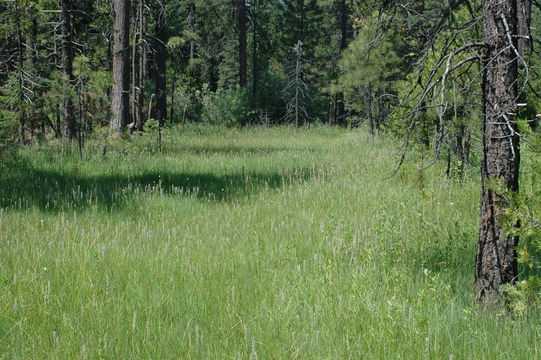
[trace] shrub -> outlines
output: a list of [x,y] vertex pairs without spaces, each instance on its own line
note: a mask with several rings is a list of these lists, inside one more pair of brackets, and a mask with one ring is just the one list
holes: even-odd
[[202,112],[202,119],[205,123],[228,126],[246,125],[249,121],[251,113],[251,109],[248,94],[244,89],[236,89],[234,90],[219,90],[215,92],[206,92],[203,94],[202,103],[203,107]]
[[517,194],[505,193],[504,197],[508,202],[509,206],[504,216],[511,232],[520,236],[520,243],[517,249],[521,280],[513,287],[509,285],[506,289],[506,294],[511,309],[516,313],[521,314],[529,308],[541,306],[541,188],[538,184],[541,177],[541,160],[538,156],[541,145],[541,133],[537,133],[531,130],[526,122],[522,122],[520,128],[522,135],[527,137],[527,141],[523,141],[522,146],[521,192]]

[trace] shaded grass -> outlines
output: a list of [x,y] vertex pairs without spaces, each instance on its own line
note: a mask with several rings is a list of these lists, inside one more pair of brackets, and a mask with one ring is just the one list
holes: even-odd
[[[397,157],[392,142],[334,129],[270,129],[228,130],[204,127],[176,130],[170,134],[160,155],[152,151],[153,140],[141,139],[112,147],[104,159],[97,144],[91,144],[82,161],[77,158],[75,150],[56,146],[20,151],[14,165],[25,165],[0,176],[4,201],[0,214],[0,307],[0,358],[5,359],[245,359],[451,359],[539,359],[540,317],[535,311],[520,319],[482,311],[472,304],[473,264],[478,222],[478,184],[471,180],[462,185],[442,179],[439,167],[427,170],[423,189],[416,186],[415,164],[408,164],[400,176],[387,180]],[[42,192],[62,200],[49,207]]]
[[38,170],[30,167],[23,169],[15,167],[4,169],[12,176],[6,176],[0,184],[0,207],[8,208],[38,208],[51,211],[63,211],[95,206],[107,210],[122,210],[134,195],[157,193],[174,196],[194,196],[210,201],[227,201],[255,193],[260,188],[275,189],[293,181],[309,179],[312,169],[302,168],[294,169],[290,172],[272,173],[255,173],[249,172],[224,174],[217,176],[211,173],[183,172],[170,173],[165,170],[161,171],[142,172],[134,175],[102,175],[94,176]]

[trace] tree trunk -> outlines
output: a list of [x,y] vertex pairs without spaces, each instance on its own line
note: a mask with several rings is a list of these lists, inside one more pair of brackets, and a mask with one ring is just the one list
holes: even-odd
[[138,52],[139,56],[137,65],[138,69],[137,87],[138,89],[137,93],[138,111],[138,116],[135,125],[135,129],[140,131],[143,130],[145,116],[143,115],[144,98],[147,76],[147,56],[148,52],[145,43],[145,39],[147,32],[147,20],[145,14],[145,0],[139,0],[139,10],[138,8],[139,16],[139,41]]
[[155,20],[155,68],[156,70],[155,83],[156,103],[153,109],[153,118],[158,121],[159,125],[163,127],[167,113],[166,81],[166,59],[167,55],[166,44],[167,40],[166,25],[166,12],[165,7],[159,7]]
[[36,56],[36,41],[38,28],[37,19],[34,13],[32,8],[27,8],[27,15],[30,21],[30,28],[28,31],[26,38],[26,62],[27,70],[30,74],[34,72],[34,68]]
[[65,127],[65,137],[70,141],[76,137],[77,133],[73,101],[71,97],[69,89],[74,82],[73,69],[73,54],[72,45],[71,22],[71,0],[61,0],[62,16],[62,48],[63,74],[66,82],[64,85],[64,103],[63,107]]
[[500,302],[503,291],[503,285],[508,283],[513,284],[517,276],[517,261],[515,248],[518,243],[518,237],[507,234],[500,217],[503,212],[501,196],[494,190],[494,182],[508,190],[517,191],[519,187],[519,173],[520,155],[516,121],[518,90],[517,82],[518,76],[518,65],[516,52],[517,40],[517,0],[485,0],[483,10],[484,35],[486,46],[484,57],[483,101],[484,110],[482,175],[481,182],[481,218],[480,233],[477,251],[475,278],[476,300],[486,303]]
[[242,88],[246,87],[247,83],[247,26],[246,4],[245,0],[238,0],[238,15],[239,49],[239,84]]
[[[347,7],[346,0],[339,0],[340,31],[340,54],[347,48],[347,13],[348,9]],[[341,92],[336,95],[337,102],[336,109],[336,116],[338,124],[344,128],[347,124],[347,120],[346,116],[344,98],[344,94]]]
[[138,0],[137,5],[134,5],[131,15],[131,22],[133,28],[132,35],[133,40],[131,62],[131,115],[132,123],[128,127],[128,131],[136,130],[137,124],[142,123],[140,122],[141,114],[141,108],[139,96],[139,74],[140,50],[140,43],[142,43],[142,34],[139,19],[141,6],[143,0]]
[[518,40],[518,44],[517,48],[520,55],[522,57],[526,56],[531,44],[530,32],[531,18],[531,12],[532,0],[517,0],[518,26],[518,33],[521,37]]
[[252,0],[252,31],[253,29],[252,36],[252,72],[252,103],[254,122],[255,122],[257,102],[257,96],[258,88],[257,90],[258,74],[258,70],[257,37],[257,0]]
[[113,30],[113,61],[112,70],[114,83],[112,93],[112,103],[111,107],[112,113],[110,128],[113,133],[123,132],[127,124],[129,117],[129,21],[130,0],[114,0],[113,4],[115,16]]
[[455,155],[458,161],[457,168],[457,172],[458,178],[462,180],[463,178],[465,162],[465,149],[464,145],[465,131],[465,126],[462,122],[459,127],[455,135]]
[[195,40],[193,35],[194,35],[196,31],[195,27],[196,13],[196,7],[194,3],[191,3],[189,6],[188,23],[189,29],[192,33],[190,40],[190,50],[189,59],[192,60],[195,58],[195,51],[196,45]]
[[372,92],[372,88],[371,83],[368,83],[368,84],[365,90],[365,103],[366,107],[367,115],[369,122],[370,134],[374,136],[376,132],[375,127],[375,123],[372,108],[373,97]]
[[19,142],[24,143],[26,139],[25,133],[26,129],[26,115],[24,107],[25,98],[24,95],[24,59],[22,31],[21,26],[20,11],[17,5],[19,3],[15,2],[15,17],[17,36],[18,49],[17,53],[18,57],[18,63],[19,67],[18,71],[19,101],[18,128],[18,138]]

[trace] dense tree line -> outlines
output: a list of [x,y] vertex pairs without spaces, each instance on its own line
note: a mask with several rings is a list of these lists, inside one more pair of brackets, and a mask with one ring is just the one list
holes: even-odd
[[[533,126],[538,99],[530,25],[533,2],[526,0],[372,1],[334,0],[162,0],[77,0],[45,1],[19,0],[0,3],[1,68],[0,73],[0,139],[16,138],[20,143],[56,137],[79,141],[99,128],[109,128],[112,135],[143,130],[149,119],[161,126],[190,122],[205,122],[231,126],[322,123],[344,126],[366,123],[372,134],[387,130],[404,140],[404,151],[400,164],[411,151],[422,154],[422,168],[445,158],[448,176],[463,177],[465,167],[479,159],[482,169],[481,227],[476,270],[477,299],[488,302],[502,294],[504,284],[517,280],[517,237],[504,227],[502,200],[493,183],[503,186],[503,191],[517,191],[520,162],[520,119]],[[483,138],[482,151],[475,153],[474,138]],[[510,228],[519,228],[518,220]]]
[[[143,130],[145,120],[152,118],[160,124],[207,121],[242,125],[265,123],[277,124],[285,122],[289,111],[287,85],[296,75],[290,70],[298,65],[302,68],[302,83],[306,84],[304,122],[328,121],[345,124],[344,102],[341,94],[334,94],[327,85],[329,80],[337,77],[336,64],[350,34],[353,6],[347,1],[268,1],[264,0],[168,1],[133,0],[125,1],[86,1],[82,0],[50,1],[17,0],[3,3],[1,28],[2,46],[2,66],[0,77],[2,92],[2,122],[4,127],[18,127],[18,140],[22,142],[39,137],[64,136],[69,140],[88,133],[98,126],[108,125],[113,132]],[[294,48],[298,42],[302,43],[302,64],[298,64]],[[222,119],[214,115],[223,112],[229,115]],[[43,100],[48,106],[39,106]]]

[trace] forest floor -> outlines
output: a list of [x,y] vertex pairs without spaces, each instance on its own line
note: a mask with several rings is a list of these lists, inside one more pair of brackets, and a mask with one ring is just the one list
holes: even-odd
[[25,148],[3,160],[0,175],[0,359],[482,359],[541,359],[541,315],[532,312],[518,318],[478,308],[473,301],[473,272],[478,222],[478,185],[474,172],[462,183],[444,178],[444,169],[437,165],[425,171],[421,181],[415,162],[407,163],[398,175],[387,180],[399,156],[399,145],[382,137],[373,138],[363,132],[323,128],[296,130],[285,128],[234,130],[196,126],[169,131],[164,137],[161,151],[157,151],[154,134],[109,144],[103,157],[103,140],[88,141],[81,158],[75,145],[50,144]]

